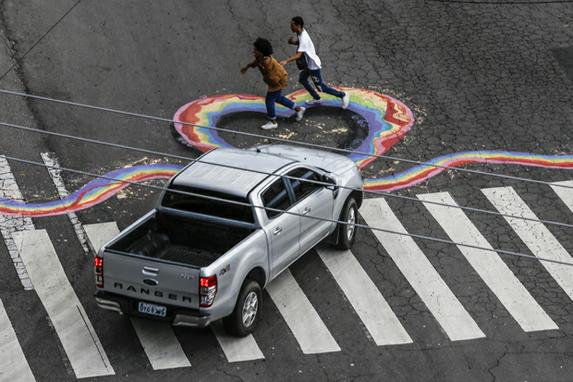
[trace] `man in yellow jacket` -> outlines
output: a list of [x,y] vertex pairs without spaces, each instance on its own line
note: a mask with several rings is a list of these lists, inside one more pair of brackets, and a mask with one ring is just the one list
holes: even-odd
[[241,69],[242,75],[250,68],[258,67],[262,74],[264,82],[268,85],[265,101],[269,121],[260,128],[267,130],[277,128],[278,124],[276,120],[275,107],[275,102],[287,107],[296,111],[296,120],[301,122],[305,109],[303,106],[296,106],[294,102],[282,95],[282,91],[288,84],[288,73],[281,64],[272,57],[273,51],[271,43],[267,40],[263,38],[257,38],[253,45],[253,50],[254,60]]

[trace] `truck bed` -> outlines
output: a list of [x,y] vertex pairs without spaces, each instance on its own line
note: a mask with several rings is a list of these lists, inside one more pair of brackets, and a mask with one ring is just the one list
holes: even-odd
[[209,265],[245,238],[254,230],[216,223],[185,218],[158,211],[155,216],[147,220],[112,245],[108,249],[124,252],[200,267]]

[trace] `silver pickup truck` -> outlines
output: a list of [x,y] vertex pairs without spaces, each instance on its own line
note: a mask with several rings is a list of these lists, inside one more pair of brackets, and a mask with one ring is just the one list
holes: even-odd
[[[343,156],[327,152],[286,145],[265,145],[248,150],[232,149],[217,149],[209,152],[182,170],[170,180],[156,207],[102,247],[95,259],[96,300],[99,307],[129,315],[135,315],[167,321],[175,325],[203,327],[220,318],[229,333],[239,336],[248,335],[256,326],[262,301],[262,289],[301,256],[326,238],[341,249],[349,249],[354,242],[357,211],[362,201],[362,178],[354,162]],[[344,221],[351,224],[338,224],[332,221]]]

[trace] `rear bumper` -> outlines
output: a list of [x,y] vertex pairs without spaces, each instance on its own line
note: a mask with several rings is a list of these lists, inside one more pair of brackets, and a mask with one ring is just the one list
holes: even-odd
[[167,307],[167,314],[165,318],[140,313],[137,309],[137,303],[140,301],[148,302],[143,300],[139,300],[107,292],[99,290],[95,292],[95,299],[97,304],[100,308],[116,312],[122,315],[135,316],[153,319],[159,321],[168,322],[175,326],[184,326],[202,328],[207,326],[213,321],[211,316],[200,312],[200,310],[188,309],[170,305],[160,304]]

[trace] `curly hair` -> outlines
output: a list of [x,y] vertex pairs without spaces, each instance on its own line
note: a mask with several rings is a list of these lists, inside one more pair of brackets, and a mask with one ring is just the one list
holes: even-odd
[[273,54],[273,49],[271,43],[266,39],[262,38],[258,37],[253,44],[254,48],[258,50],[260,52],[265,56],[269,56]]

